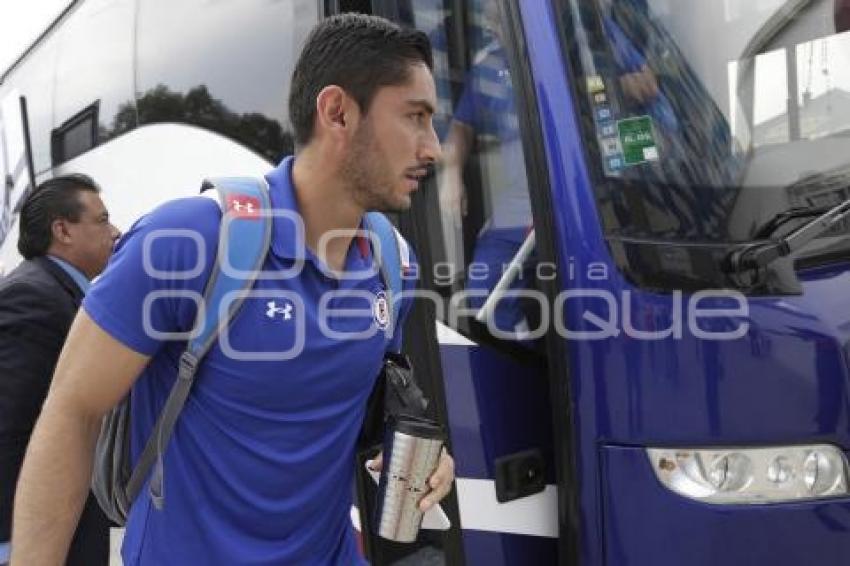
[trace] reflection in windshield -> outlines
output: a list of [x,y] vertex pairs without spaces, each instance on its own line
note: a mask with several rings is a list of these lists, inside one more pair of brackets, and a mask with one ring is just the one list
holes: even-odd
[[[604,183],[598,183],[600,206],[607,233],[617,237],[725,242],[746,241],[765,220],[789,207],[805,205],[812,198],[783,189],[813,174],[846,170],[850,156],[850,32],[837,32],[844,0],[734,0],[681,4],[664,0],[565,0],[561,3],[566,24],[574,30],[568,42],[582,73],[587,123],[594,135]],[[839,200],[841,195],[820,195],[817,200]]]
[[601,186],[601,202],[609,230],[623,236],[709,239],[721,232],[735,195],[728,188],[734,183],[738,170],[728,121],[690,60],[680,48],[676,40],[656,16],[652,4],[641,0],[601,1],[597,2],[572,2],[573,21],[580,22],[583,32],[575,36],[587,40],[579,47],[593,123],[605,176],[619,182]]
[[[732,244],[752,241],[761,226],[788,208],[833,205],[850,197],[850,33],[845,12],[850,0],[726,0],[714,2],[685,3],[668,0],[559,0],[565,43],[577,77],[584,134],[589,141],[600,218],[617,264],[636,283],[662,289],[692,288],[727,284],[722,265],[724,254]],[[822,257],[849,243],[847,223],[806,246],[794,259]],[[818,176],[829,177],[830,183],[800,182]],[[788,271],[777,280],[788,281]]]

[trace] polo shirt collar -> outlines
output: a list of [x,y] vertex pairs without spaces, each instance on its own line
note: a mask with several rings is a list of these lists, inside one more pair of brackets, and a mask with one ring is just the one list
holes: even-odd
[[[285,158],[276,168],[267,173],[265,177],[269,185],[271,206],[274,211],[287,211],[298,213],[298,209],[292,182],[292,168],[295,158],[291,156]],[[278,257],[292,260],[299,259],[296,247],[296,241],[298,237],[304,237],[303,233],[299,236],[295,223],[292,219],[284,216],[275,216],[272,220],[272,233],[271,250]]]
[[[292,218],[285,216],[275,216],[272,220],[272,233],[271,250],[274,255],[282,259],[294,260],[305,259],[313,262],[324,271],[330,271],[323,264],[310,250],[306,248],[306,258],[299,257],[302,246],[296,246],[296,242],[299,237],[304,238],[304,234],[298,234],[298,230]],[[283,159],[277,167],[269,172],[265,176],[269,186],[272,209],[276,211],[284,210],[299,214],[292,178],[292,170],[295,159],[293,155]],[[346,262],[346,269],[353,268],[362,269],[361,265],[369,265],[371,261],[371,249],[366,238],[356,237],[348,254]],[[360,227],[365,230],[365,219],[362,218]],[[352,263],[360,264],[355,267]]]
[[70,276],[80,289],[83,294],[86,294],[91,284],[88,278],[77,268],[66,261],[54,255],[46,255],[49,259],[59,266]]

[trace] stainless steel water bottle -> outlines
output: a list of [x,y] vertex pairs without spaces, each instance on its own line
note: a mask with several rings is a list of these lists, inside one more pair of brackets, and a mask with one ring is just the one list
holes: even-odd
[[383,464],[379,484],[374,527],[376,534],[386,539],[398,542],[415,542],[424,515],[419,509],[420,500],[431,490],[427,482],[437,467],[444,440],[443,429],[434,421],[402,415],[389,420],[384,436],[383,451]]

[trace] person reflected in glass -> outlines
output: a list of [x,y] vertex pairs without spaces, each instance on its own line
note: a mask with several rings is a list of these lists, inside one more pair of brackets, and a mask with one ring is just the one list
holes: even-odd
[[[440,175],[439,190],[448,248],[451,256],[452,238],[458,238],[469,210],[463,172],[473,152],[477,152],[485,195],[485,220],[477,236],[471,261],[466,272],[466,288],[473,293],[467,303],[469,308],[480,310],[523,244],[533,231],[527,178],[512,80],[500,27],[500,8],[497,2],[483,2],[478,12],[483,23],[481,47],[475,51],[466,78],[464,88],[456,107],[444,141],[443,165]],[[493,314],[493,323],[501,333],[512,333],[521,340],[529,324],[519,298],[506,296],[499,300]],[[510,286],[512,290],[527,288],[533,279],[534,257],[527,257]]]

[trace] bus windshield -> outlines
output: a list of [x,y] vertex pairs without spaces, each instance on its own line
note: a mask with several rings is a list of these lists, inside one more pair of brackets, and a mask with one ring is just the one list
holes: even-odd
[[[576,90],[601,220],[612,248],[625,242],[685,242],[720,248],[786,233],[811,219],[801,215],[766,234],[764,227],[777,225],[775,217],[792,209],[823,209],[850,199],[850,30],[850,0],[728,0],[705,2],[676,2],[672,0],[556,0],[567,55],[576,77]],[[803,249],[800,257],[846,253],[850,225],[845,221]],[[678,267],[679,271],[693,275],[694,268]],[[673,265],[689,258],[667,258]]]

